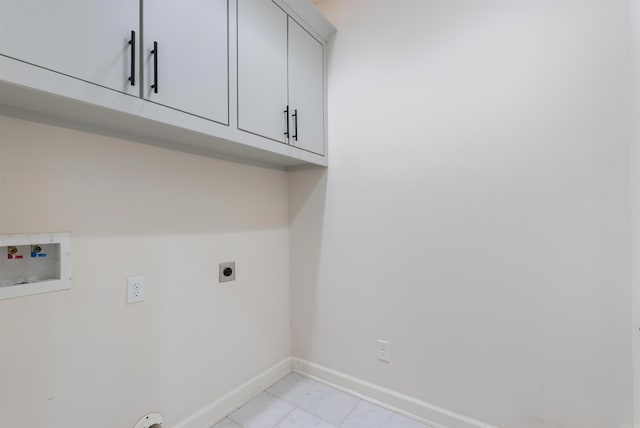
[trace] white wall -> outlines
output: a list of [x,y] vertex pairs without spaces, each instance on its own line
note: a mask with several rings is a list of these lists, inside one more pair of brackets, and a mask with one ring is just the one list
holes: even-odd
[[[565,427],[600,428],[632,423],[631,319],[628,134],[630,70],[628,4],[625,0],[455,0],[325,0],[319,5],[338,29],[330,54],[329,77],[329,171],[300,171],[290,175],[293,352],[296,356],[504,428]],[[375,339],[381,337],[391,341],[391,365],[376,361]]]
[[[67,231],[73,232],[73,289],[68,291],[0,301],[0,426],[10,428],[99,428],[132,427],[143,414],[157,410],[165,416],[166,426],[172,426],[269,367],[290,355],[287,177],[285,172],[251,167],[13,119],[0,116],[0,233]],[[146,302],[126,305],[126,276],[146,275]],[[218,262],[237,261],[237,281],[224,286],[218,285]]]
[[630,14],[632,29],[633,75],[633,82],[632,137],[630,156],[631,178],[632,259],[632,278],[633,292],[632,297],[633,313],[632,338],[633,347],[635,404],[634,413],[636,423],[640,424],[640,120],[638,120],[640,111],[640,0],[631,0],[632,9]]

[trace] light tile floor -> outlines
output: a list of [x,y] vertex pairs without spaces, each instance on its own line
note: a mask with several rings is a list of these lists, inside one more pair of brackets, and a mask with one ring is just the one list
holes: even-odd
[[407,428],[428,428],[428,426],[392,412],[326,385],[292,373],[232,413],[212,428]]

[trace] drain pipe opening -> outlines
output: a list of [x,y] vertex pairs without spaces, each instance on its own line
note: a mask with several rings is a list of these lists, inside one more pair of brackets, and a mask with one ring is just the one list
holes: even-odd
[[161,415],[157,413],[152,413],[145,416],[141,419],[136,424],[133,428],[163,428],[163,419]]

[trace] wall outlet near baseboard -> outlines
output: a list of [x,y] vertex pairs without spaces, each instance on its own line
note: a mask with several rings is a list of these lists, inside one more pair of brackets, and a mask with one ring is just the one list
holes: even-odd
[[145,283],[144,276],[137,276],[133,277],[128,277],[127,299],[127,303],[133,303],[140,302],[144,301],[145,297]]
[[389,341],[381,339],[377,339],[377,350],[378,360],[389,363],[390,361],[390,345]]

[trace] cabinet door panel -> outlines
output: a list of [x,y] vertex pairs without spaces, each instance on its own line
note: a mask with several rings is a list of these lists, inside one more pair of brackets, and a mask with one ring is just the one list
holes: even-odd
[[[187,0],[181,1],[159,0],[145,0],[143,13],[144,25],[144,42],[143,59],[145,66],[145,83],[143,95],[148,100],[228,125],[228,0]],[[158,90],[156,94],[151,87],[155,82],[154,57],[151,53],[154,41],[158,43]]]
[[132,30],[136,31],[136,38],[140,37],[137,31],[139,24],[139,2],[128,0],[92,1],[80,0],[0,0],[0,54],[119,91],[136,95],[139,93],[139,86],[132,87],[128,81],[131,71],[130,64],[131,52],[129,42]]
[[289,18],[289,50],[288,54],[289,90],[290,109],[297,110],[297,117],[292,119],[292,129],[297,128],[297,138],[291,138],[291,144],[305,150],[324,155],[324,80],[323,57],[323,46],[296,22]]
[[286,118],[284,114],[287,104],[287,15],[270,0],[238,0],[238,128],[281,142],[285,142]]

